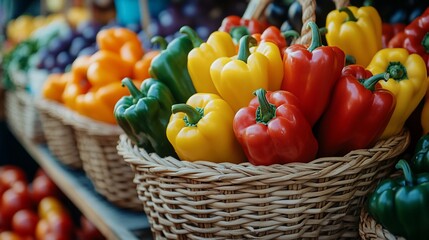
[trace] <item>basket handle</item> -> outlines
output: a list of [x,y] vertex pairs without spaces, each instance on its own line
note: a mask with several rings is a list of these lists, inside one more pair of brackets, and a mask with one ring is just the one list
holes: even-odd
[[311,42],[311,37],[312,39],[311,33],[311,29],[307,28],[308,22],[312,21],[315,22],[316,20],[316,13],[315,15],[316,9],[316,0],[298,0],[302,7],[302,21],[303,23],[301,31],[301,36],[297,39],[296,39],[294,43],[302,44],[305,45],[309,45]]

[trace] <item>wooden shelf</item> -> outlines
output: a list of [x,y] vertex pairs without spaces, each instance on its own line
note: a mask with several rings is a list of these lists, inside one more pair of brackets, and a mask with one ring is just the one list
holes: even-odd
[[94,223],[107,239],[122,239],[127,240],[140,239],[149,240],[153,238],[150,230],[150,226],[144,212],[137,212],[121,209],[112,204],[96,192],[92,184],[83,171],[70,169],[63,165],[52,156],[46,145],[42,144],[37,144],[24,138],[18,134],[11,128],[9,128],[11,132],[32,157],[45,171],[62,190],[64,193],[87,218]]

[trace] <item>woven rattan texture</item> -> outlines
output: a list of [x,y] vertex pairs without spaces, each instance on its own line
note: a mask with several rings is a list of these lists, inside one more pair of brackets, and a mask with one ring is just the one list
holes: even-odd
[[362,210],[360,218],[359,232],[361,239],[366,240],[405,240],[405,238],[397,236],[394,235],[387,230],[385,229],[372,218],[366,211]]
[[68,118],[66,122],[72,125],[76,135],[77,145],[79,150],[79,154],[82,161],[82,166],[84,171],[93,184],[97,192],[104,196],[110,202],[119,207],[139,211],[143,211],[142,203],[138,198],[136,190],[136,186],[133,182],[134,173],[129,165],[123,161],[122,157],[118,153],[116,149],[120,133],[123,133],[119,127],[101,123],[92,120],[75,113]]
[[45,140],[38,111],[37,111],[33,97],[28,93],[24,90],[18,90],[14,91],[7,91],[6,94],[5,104],[6,120],[8,124],[13,130],[27,139],[37,142],[44,142]]
[[38,109],[43,131],[46,139],[47,145],[52,154],[63,164],[74,169],[82,169],[82,162],[80,158],[73,127],[62,120],[72,113],[69,110],[61,104],[47,100],[41,99],[36,102],[36,108]]
[[306,238],[321,239],[358,238],[359,215],[367,193],[372,190],[379,181],[390,173],[398,155],[403,152],[409,142],[409,134],[405,131],[399,135],[379,142],[371,149],[353,151],[343,157],[320,158],[308,163],[295,163],[284,165],[262,166],[254,166],[248,163],[238,165],[226,163],[220,164],[205,162],[192,163],[171,158],[161,158],[155,154],[148,154],[144,149],[140,149],[133,145],[125,135],[120,136],[118,151],[127,163],[132,165],[136,173],[134,181],[137,185],[138,194],[151,224],[155,239],[299,239]]

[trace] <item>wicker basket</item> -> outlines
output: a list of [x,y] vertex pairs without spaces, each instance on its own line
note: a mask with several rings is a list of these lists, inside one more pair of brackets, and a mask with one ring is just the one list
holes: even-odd
[[16,132],[26,138],[32,140],[36,142],[44,142],[45,140],[38,112],[35,106],[35,102],[33,97],[28,93],[24,90],[20,90],[16,89],[15,91],[7,91],[6,93],[5,106],[6,120],[9,126]]
[[39,99],[36,103],[36,108],[38,109],[43,131],[46,139],[47,145],[52,154],[63,164],[70,168],[77,169],[82,169],[82,164],[76,142],[76,139],[73,127],[62,120],[72,114],[71,110],[56,102],[43,99]]
[[136,186],[132,181],[134,174],[128,164],[124,162],[122,158],[118,153],[116,149],[118,141],[119,135],[123,133],[122,129],[119,126],[101,123],[78,114],[74,113],[64,119],[65,123],[71,125],[75,131],[77,144],[82,165],[84,171],[93,184],[97,192],[104,196],[108,201],[121,208],[139,211],[143,211],[142,205],[138,198],[136,191]]
[[117,150],[132,167],[136,173],[134,181],[137,185],[137,192],[151,224],[155,239],[248,239],[252,238],[269,239],[296,239],[305,238],[322,239],[357,238],[360,212],[367,194],[375,188],[379,181],[390,173],[396,161],[396,157],[404,151],[409,142],[409,135],[406,130],[397,136],[378,142],[373,148],[353,151],[343,157],[332,157],[316,159],[309,163],[293,163],[284,165],[262,166],[254,166],[250,163],[236,164],[224,163],[218,164],[201,161],[196,163],[181,161],[171,157],[162,158],[153,153],[149,154],[144,150],[133,145],[126,135],[121,135]]
[[383,226],[379,224],[363,209],[361,213],[360,220],[359,231],[360,237],[364,240],[374,240],[376,239],[381,240],[405,240],[405,238],[397,236],[394,235],[387,230],[383,228]]

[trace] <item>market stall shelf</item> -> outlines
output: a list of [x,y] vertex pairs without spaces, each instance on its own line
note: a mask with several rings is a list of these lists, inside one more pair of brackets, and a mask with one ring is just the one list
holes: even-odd
[[64,193],[80,210],[84,215],[94,223],[107,239],[124,239],[128,240],[139,239],[152,239],[152,236],[147,218],[143,212],[131,211],[119,208],[108,201],[102,196],[95,191],[94,187],[83,171],[71,169],[61,163],[54,157],[45,144],[37,144],[25,138],[12,129],[11,130],[14,135],[21,144],[33,158],[47,173],[56,183],[60,187]]

